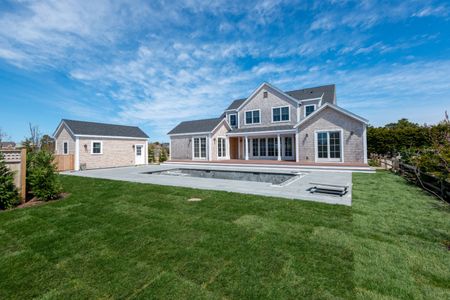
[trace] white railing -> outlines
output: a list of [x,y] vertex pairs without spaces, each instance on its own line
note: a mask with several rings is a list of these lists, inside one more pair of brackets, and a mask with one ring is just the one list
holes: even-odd
[[0,151],[3,155],[6,163],[20,163],[21,159],[21,150],[19,149],[17,150],[2,150]]

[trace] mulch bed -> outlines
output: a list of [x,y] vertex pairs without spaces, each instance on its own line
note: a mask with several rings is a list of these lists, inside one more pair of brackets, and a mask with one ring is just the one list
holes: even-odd
[[16,208],[23,208],[41,205],[51,202],[62,200],[66,198],[71,194],[69,193],[61,193],[59,197],[57,199],[46,201],[39,200],[35,197],[28,201],[15,207]]

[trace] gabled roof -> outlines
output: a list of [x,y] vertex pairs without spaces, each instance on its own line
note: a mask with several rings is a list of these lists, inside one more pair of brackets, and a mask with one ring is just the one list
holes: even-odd
[[226,122],[224,118],[213,118],[211,119],[206,119],[189,121],[185,121],[180,123],[173,129],[167,134],[171,135],[177,134],[200,133],[209,133],[213,131],[222,121]]
[[238,110],[240,109],[249,101],[256,95],[264,88],[271,89],[274,91],[272,92],[278,93],[280,96],[285,98],[285,99],[290,101],[294,103],[297,103],[297,99],[296,99],[289,95],[285,93],[281,90],[274,86],[266,82],[264,82],[247,98],[241,103],[237,109]]
[[273,86],[267,83],[263,83],[252,95],[247,98],[238,99],[233,101],[228,107],[225,111],[233,110],[237,110],[246,100],[250,98],[265,85],[265,84],[279,92],[284,94],[289,97],[291,97],[297,101],[300,101],[310,99],[322,98],[322,103],[327,103],[336,104],[335,89],[335,84],[321,86],[302,89],[284,92]]
[[315,116],[328,107],[333,109],[349,117],[359,121],[365,124],[368,124],[368,120],[350,112],[342,108],[335,105],[328,103],[326,103],[320,107],[319,108],[296,124],[294,128],[300,127],[299,126]]
[[234,110],[238,108],[246,99],[247,98],[242,98],[244,99],[238,99],[233,101],[226,110]]
[[143,132],[139,127],[134,126],[130,126],[111,124],[91,122],[73,120],[63,119],[54,134],[55,136],[61,126],[61,125],[65,124],[69,129],[72,134],[76,136],[96,136],[115,137],[138,138],[148,138],[148,135]]
[[323,97],[322,99],[323,103],[327,103],[336,104],[335,90],[335,86],[336,85],[332,84],[331,85],[327,85],[315,87],[296,90],[286,92],[286,95],[287,94],[298,100],[303,100],[317,98]]

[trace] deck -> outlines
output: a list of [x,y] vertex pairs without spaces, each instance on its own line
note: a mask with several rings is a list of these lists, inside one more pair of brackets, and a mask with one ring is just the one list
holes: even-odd
[[247,165],[267,165],[280,166],[303,167],[335,167],[366,168],[370,167],[366,164],[356,163],[319,163],[302,161],[298,162],[294,161],[289,161],[267,160],[251,160],[233,159],[228,160],[214,160],[210,161],[206,160],[169,160],[168,163],[194,163],[203,164],[201,163],[210,164],[214,164]]

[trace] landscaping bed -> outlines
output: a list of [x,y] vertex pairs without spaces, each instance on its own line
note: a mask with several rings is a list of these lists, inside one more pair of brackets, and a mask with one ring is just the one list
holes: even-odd
[[[223,192],[170,187],[67,176],[62,177],[63,189],[71,195],[63,201],[50,202],[46,205],[4,212],[0,216],[0,298],[168,298],[228,298],[232,299],[255,298],[277,299],[284,298],[379,298],[384,297],[441,299],[450,297],[450,253],[447,248],[450,226],[448,207],[397,176],[384,172],[373,174],[353,174],[353,206],[349,207]],[[187,201],[193,197],[202,201]]]

